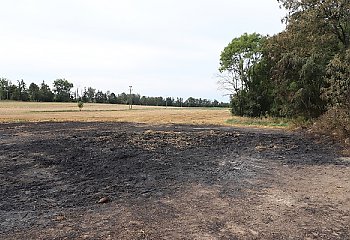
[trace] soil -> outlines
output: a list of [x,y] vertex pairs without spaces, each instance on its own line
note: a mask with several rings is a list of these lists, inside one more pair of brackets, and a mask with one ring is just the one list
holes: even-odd
[[62,123],[22,123],[0,124],[0,239],[350,239],[350,159],[341,156],[337,146],[306,135],[300,132],[294,133],[277,130],[266,130],[208,126],[171,125],[155,126],[126,123],[89,123],[66,122]]

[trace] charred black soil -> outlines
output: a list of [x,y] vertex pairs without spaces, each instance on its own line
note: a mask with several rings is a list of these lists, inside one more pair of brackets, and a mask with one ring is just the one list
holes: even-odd
[[350,239],[350,159],[339,156],[336,146],[323,143],[299,133],[292,133],[275,130],[264,130],[207,126],[192,126],[180,125],[158,126],[124,123],[67,123],[26,123],[0,124],[0,239],[7,239],[300,239]]

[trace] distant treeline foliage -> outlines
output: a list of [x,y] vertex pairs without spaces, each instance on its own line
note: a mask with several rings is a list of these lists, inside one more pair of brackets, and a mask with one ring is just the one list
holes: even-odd
[[104,92],[97,90],[91,87],[85,88],[80,94],[78,91],[72,92],[73,85],[74,84],[65,79],[58,79],[54,81],[52,90],[44,81],[39,85],[31,83],[28,88],[26,84],[23,80],[19,80],[15,83],[13,83],[9,80],[5,78],[0,78],[0,100],[15,100],[22,101],[45,102],[68,102],[81,101],[87,103],[99,103],[122,104],[129,104],[131,99],[133,105],[164,106],[189,107],[229,107],[229,103],[218,102],[217,100],[197,99],[190,96],[185,102],[183,98],[176,98],[169,97],[165,98],[161,97],[152,97],[142,96],[139,94],[125,94],[127,93],[116,94],[110,91]]
[[232,95],[231,105],[233,114],[243,116],[260,116],[265,115],[283,117],[302,117],[308,119],[316,118],[331,108],[339,108],[349,112],[350,106],[350,0],[342,0],[322,1],[316,0],[277,0],[288,13],[284,20],[286,24],[286,30],[273,36],[263,36],[256,33],[243,35],[234,39],[225,47],[220,56],[219,81],[220,85]]

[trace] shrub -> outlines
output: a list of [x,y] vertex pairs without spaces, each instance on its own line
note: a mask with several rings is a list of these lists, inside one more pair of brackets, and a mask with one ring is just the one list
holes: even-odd
[[327,111],[327,112],[317,119],[313,126],[311,130],[315,132],[330,136],[338,140],[344,141],[344,143],[349,144],[350,134],[350,110],[346,108],[332,108]]
[[80,111],[81,111],[84,105],[85,104],[81,101],[78,102],[78,107]]

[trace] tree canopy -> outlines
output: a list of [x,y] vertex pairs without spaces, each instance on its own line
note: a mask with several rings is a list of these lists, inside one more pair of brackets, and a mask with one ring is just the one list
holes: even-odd
[[286,26],[285,30],[271,37],[263,37],[258,34],[244,34],[240,37],[234,39],[223,51],[220,56],[219,73],[227,72],[225,81],[233,84],[231,89],[226,87],[227,91],[234,89],[231,104],[233,113],[238,115],[259,116],[264,115],[313,118],[320,116],[331,106],[349,106],[349,74],[350,16],[350,0],[277,0],[288,12],[284,20]]
[[[57,102],[65,102],[70,101],[70,102],[97,103],[122,104],[128,104],[130,99],[130,95],[123,92],[119,94],[116,94],[110,91],[105,92],[89,87],[79,93],[78,89],[74,92],[70,91],[74,84],[65,79],[58,79],[54,81],[54,85],[53,92],[48,85],[43,81],[40,86],[34,83],[30,83],[28,89],[24,80],[17,81],[18,85],[5,78],[0,78],[0,100],[14,100],[27,101],[50,102],[56,101]],[[189,97],[186,101],[182,98],[165,97],[154,97],[142,96],[139,94],[132,94],[131,96],[133,104],[137,105],[160,106],[192,107],[229,107],[229,103],[220,102],[213,100]]]
[[264,45],[267,37],[261,35],[256,33],[250,34],[245,33],[241,36],[232,40],[224,49],[221,53],[220,58],[220,66],[219,70],[221,74],[219,77],[219,83],[223,89],[229,91],[232,97],[232,112],[237,115],[241,116],[246,115],[250,116],[261,115],[268,111],[270,103],[268,90],[269,84],[266,80],[266,62],[264,59]]
[[221,83],[224,88],[234,93],[240,89],[244,89],[248,85],[249,77],[249,72],[254,64],[261,60],[262,52],[262,48],[263,42],[266,38],[257,33],[249,34],[246,33],[241,36],[232,40],[224,49],[221,53],[220,58],[220,66],[219,71],[225,75],[231,76],[231,80],[224,77],[221,78]]
[[74,85],[67,80],[65,79],[56,79],[54,82],[54,87],[53,91],[55,92],[55,100],[61,102],[69,102],[70,100],[71,95],[70,92]]

